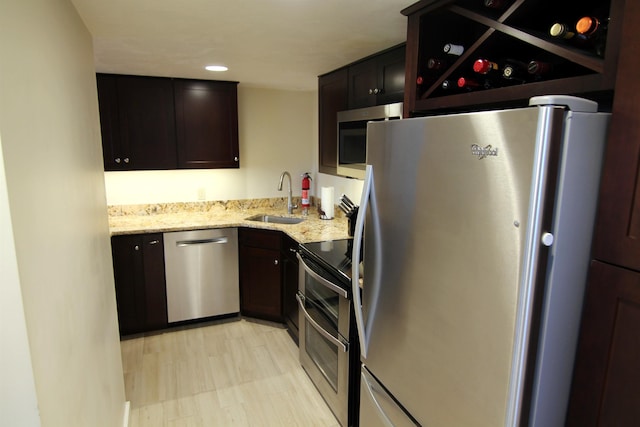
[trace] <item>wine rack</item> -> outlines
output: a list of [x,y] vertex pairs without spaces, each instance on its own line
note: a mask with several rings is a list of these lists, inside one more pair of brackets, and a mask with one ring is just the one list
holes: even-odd
[[[618,56],[624,0],[503,0],[503,7],[497,9],[486,7],[483,0],[423,0],[401,11],[408,18],[405,89],[405,116],[409,117],[448,111],[492,108],[496,106],[525,105],[530,97],[549,94],[571,94],[593,99],[606,106],[612,99]],[[590,43],[580,44],[552,37],[548,29],[556,22],[565,22],[573,26],[582,15],[596,15],[609,20],[604,54],[598,55]],[[511,62],[525,65],[534,59],[551,65],[553,71],[543,76],[526,75],[523,79],[506,79],[499,76],[488,78],[474,72],[472,63],[481,58],[503,64]],[[456,83],[460,77],[482,80],[482,84],[471,90],[460,89]],[[464,51],[460,56],[446,54],[442,49],[447,42],[464,46]],[[428,67],[428,61],[433,58],[443,61],[445,65],[436,69]]]

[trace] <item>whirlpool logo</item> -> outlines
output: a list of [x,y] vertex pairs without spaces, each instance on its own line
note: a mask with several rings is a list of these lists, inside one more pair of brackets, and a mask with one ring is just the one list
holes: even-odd
[[476,156],[480,160],[485,158],[489,156],[498,156],[498,149],[493,147],[489,145],[482,147],[477,144],[471,144],[471,151],[472,155]]

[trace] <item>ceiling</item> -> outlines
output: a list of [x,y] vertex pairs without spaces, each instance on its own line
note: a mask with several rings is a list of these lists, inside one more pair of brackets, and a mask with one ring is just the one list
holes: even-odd
[[[417,0],[109,0],[71,0],[93,36],[96,70],[100,72],[156,76],[239,81],[242,85],[291,90],[317,90],[317,76],[384,49],[405,41],[407,20],[400,11]],[[224,64],[230,71],[216,74],[203,68],[211,64]]]

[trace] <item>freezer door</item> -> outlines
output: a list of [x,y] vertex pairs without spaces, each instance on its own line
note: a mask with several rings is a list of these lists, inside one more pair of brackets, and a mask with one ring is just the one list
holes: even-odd
[[418,425],[411,418],[394,400],[384,389],[380,383],[369,373],[365,366],[362,366],[361,371],[360,411],[359,420],[361,426],[372,427],[414,427]]
[[536,171],[538,138],[561,142],[564,111],[551,109],[540,135],[539,108],[519,109],[412,119],[394,123],[369,123],[368,161],[373,173],[364,234],[364,282],[362,298],[366,356],[362,362],[420,424],[431,426],[503,426],[507,424],[514,355],[518,334],[518,305],[522,298],[519,284],[524,267],[533,179]]

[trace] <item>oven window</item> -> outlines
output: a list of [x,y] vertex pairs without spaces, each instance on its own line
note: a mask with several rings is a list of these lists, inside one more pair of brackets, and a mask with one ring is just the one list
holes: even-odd
[[337,392],[338,380],[338,348],[319,333],[314,328],[309,322],[305,320],[306,324],[305,343],[306,351],[310,357],[332,388]]
[[[335,338],[339,337],[338,329],[339,305],[340,295],[325,286],[309,275],[305,275],[305,308],[310,317],[323,329]],[[317,331],[311,323],[305,320],[305,348],[307,353],[331,386],[336,392],[338,384],[338,358],[340,349]]]
[[339,301],[340,295],[317,281],[309,275],[305,275],[305,296],[307,304],[307,309],[314,319],[317,322],[332,335],[337,336],[338,330],[338,317]]

